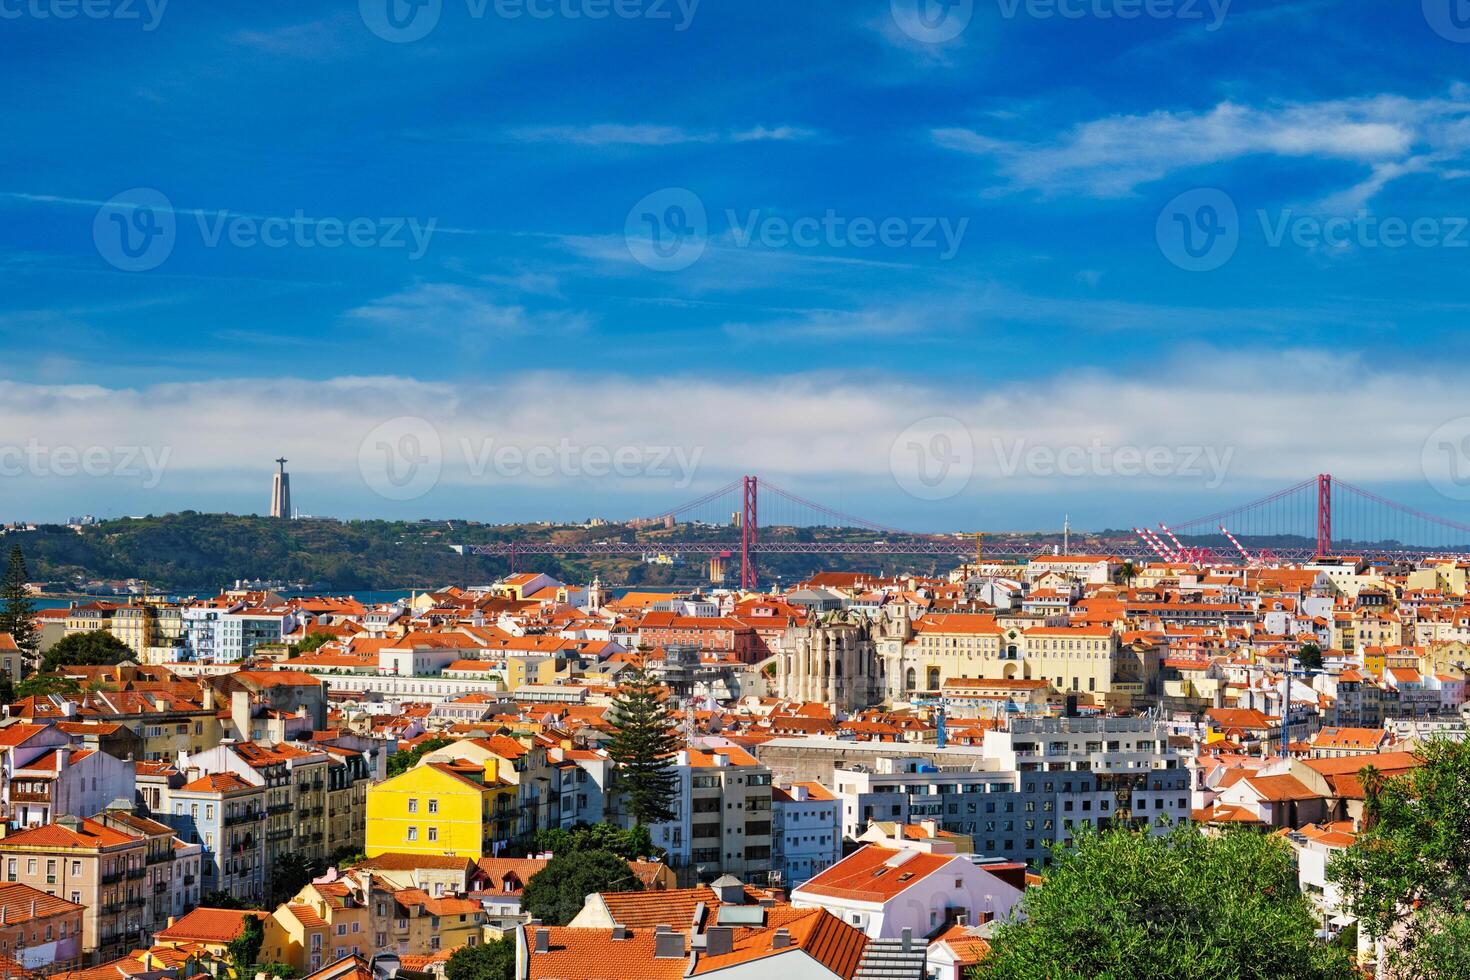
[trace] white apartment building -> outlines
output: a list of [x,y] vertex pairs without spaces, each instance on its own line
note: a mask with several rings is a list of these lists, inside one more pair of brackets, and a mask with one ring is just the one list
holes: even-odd
[[1097,791],[1111,795],[1113,802],[1109,823],[1123,819],[1135,826],[1150,826],[1158,834],[1171,824],[1190,820],[1189,777],[1178,752],[1168,748],[1166,727],[1147,717],[1119,717],[1097,718],[1064,717],[1012,719],[1009,730],[986,731],[983,744],[985,755],[996,760],[1000,768],[1017,770],[1027,783],[1064,781],[1084,776],[1095,780]]
[[839,801],[830,790],[815,782],[799,782],[786,787],[772,786],[772,808],[773,872],[780,874],[779,885],[789,888],[805,881],[836,862],[841,857],[842,841]]

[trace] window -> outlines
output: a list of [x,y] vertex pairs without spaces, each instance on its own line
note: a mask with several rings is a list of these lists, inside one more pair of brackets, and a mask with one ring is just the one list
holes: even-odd
[[410,813],[418,813],[418,804],[419,802],[417,798],[409,798],[407,810]]
[[78,859],[71,862],[71,874],[78,877],[81,873],[81,863]]
[[428,808],[427,812],[431,814],[436,814],[439,810],[439,801],[436,799],[428,799]]
[[429,827],[427,831],[427,840],[430,842],[437,842],[438,838],[438,827]]
[[407,841],[418,841],[418,828],[414,826],[410,826],[407,831]]

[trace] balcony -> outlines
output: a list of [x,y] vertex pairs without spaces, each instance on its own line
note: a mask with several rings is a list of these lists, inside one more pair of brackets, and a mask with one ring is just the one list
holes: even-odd
[[138,868],[130,868],[127,872],[126,877],[130,880],[138,880],[146,877],[147,873],[146,867],[140,867]]
[[100,882],[103,886],[116,884],[123,879],[123,872],[111,872],[101,876]]
[[257,821],[262,818],[263,811],[253,810],[248,812],[232,815],[227,815],[224,819],[223,823],[225,827],[235,826],[244,823]]
[[183,878],[183,886],[192,886],[195,882],[196,878],[193,874],[186,874]]
[[10,799],[12,803],[50,804],[50,795],[46,793],[11,791]]
[[176,860],[176,855],[171,848],[167,851],[160,851],[151,853],[147,856],[146,863],[150,865],[172,862]]
[[153,886],[153,892],[155,895],[162,894],[168,890],[168,882],[158,881]]
[[281,804],[276,804],[268,807],[266,812],[271,815],[277,815],[291,812],[294,808],[294,804],[290,803],[285,803]]

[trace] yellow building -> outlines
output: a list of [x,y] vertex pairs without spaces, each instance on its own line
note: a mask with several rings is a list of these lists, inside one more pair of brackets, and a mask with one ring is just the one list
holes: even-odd
[[557,683],[558,679],[569,678],[570,672],[567,663],[554,657],[524,656],[508,656],[506,660],[505,677],[508,691],[514,691],[526,685],[551,685]]
[[388,853],[451,855],[476,859],[492,852],[494,842],[508,840],[514,826],[517,792],[514,785],[493,775],[487,776],[488,766],[483,762],[425,760],[414,768],[368,789],[366,853],[370,857]]

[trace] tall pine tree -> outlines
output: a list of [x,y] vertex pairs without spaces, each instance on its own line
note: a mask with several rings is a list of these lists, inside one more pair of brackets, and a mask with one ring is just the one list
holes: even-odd
[[17,545],[11,551],[8,567],[0,588],[0,633],[9,633],[27,657],[34,657],[39,644],[39,638],[34,618],[34,607],[26,587],[29,575],[22,549]]
[[645,825],[671,820],[676,816],[674,805],[678,787],[673,765],[681,744],[670,716],[665,689],[651,674],[639,669],[619,678],[622,689],[612,708],[611,717],[615,732],[609,746],[609,754],[619,767],[618,779],[626,810],[637,824]]

